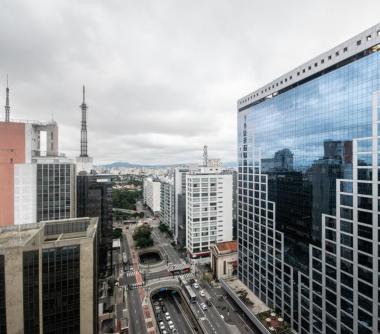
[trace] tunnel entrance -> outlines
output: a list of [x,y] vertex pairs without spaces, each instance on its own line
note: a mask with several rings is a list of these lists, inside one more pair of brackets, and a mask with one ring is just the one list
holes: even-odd
[[150,251],[139,255],[141,265],[142,264],[149,265],[156,264],[162,261],[162,259],[161,254],[157,251]]

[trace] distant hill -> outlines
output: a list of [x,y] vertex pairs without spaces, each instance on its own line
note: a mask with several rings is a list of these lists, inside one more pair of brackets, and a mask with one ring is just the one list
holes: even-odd
[[[126,162],[118,161],[120,162],[115,162],[108,164],[100,165],[97,167],[112,168],[131,168],[148,167],[156,168],[173,167],[187,165],[185,164],[167,164],[169,165],[161,164],[154,165],[142,164],[137,164]],[[228,163],[223,163],[223,166],[227,168],[237,167],[237,162],[226,162]]]

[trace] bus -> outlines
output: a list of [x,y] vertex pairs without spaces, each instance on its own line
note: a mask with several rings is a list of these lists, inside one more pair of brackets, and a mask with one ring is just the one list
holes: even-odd
[[185,288],[186,295],[188,296],[189,300],[191,303],[195,303],[196,301],[196,295],[190,286],[191,285],[186,285]]
[[185,278],[181,277],[179,277],[180,284],[183,289],[184,290],[186,295],[191,303],[195,303],[196,301],[196,295],[189,284]]

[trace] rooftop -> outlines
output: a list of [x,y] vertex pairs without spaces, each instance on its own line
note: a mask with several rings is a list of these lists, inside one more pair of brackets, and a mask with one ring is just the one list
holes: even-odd
[[236,240],[234,241],[228,241],[215,244],[215,247],[217,251],[219,254],[223,254],[237,252],[237,242]]
[[292,87],[296,84],[300,84],[332,69],[338,64],[349,62],[355,59],[358,54],[366,55],[380,50],[380,24],[378,24],[344,42],[324,53],[323,53],[298,67],[274,80],[268,84],[243,97],[237,101],[237,106],[239,111],[246,109],[250,106],[260,102],[274,97]]
[[42,222],[33,224],[14,225],[0,228],[0,249],[3,249],[15,247],[23,247],[29,243],[37,234],[43,231],[43,243],[80,238],[93,238],[96,232],[97,226],[97,218],[77,218]]

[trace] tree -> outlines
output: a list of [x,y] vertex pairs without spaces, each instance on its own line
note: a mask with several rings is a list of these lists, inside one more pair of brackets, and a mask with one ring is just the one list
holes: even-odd
[[151,237],[152,228],[148,225],[143,225],[141,226],[136,228],[134,233],[133,235],[133,239],[135,242],[137,247],[144,248],[144,247],[148,247],[153,245],[153,240]]
[[115,239],[120,238],[122,233],[122,229],[118,228],[114,228],[116,229],[113,229],[112,235],[113,239]]

